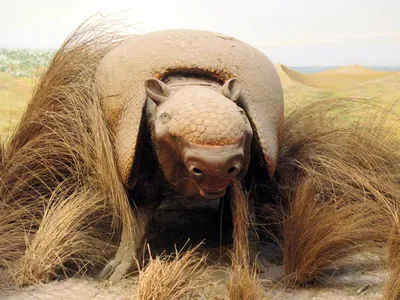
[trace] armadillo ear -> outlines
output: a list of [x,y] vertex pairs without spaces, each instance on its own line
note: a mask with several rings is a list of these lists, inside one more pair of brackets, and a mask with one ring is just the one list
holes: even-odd
[[232,78],[225,83],[222,88],[222,94],[234,102],[236,102],[239,98],[241,90],[241,85],[238,79],[234,78]]
[[148,96],[158,105],[165,101],[166,99],[170,94],[170,90],[168,86],[166,84],[159,80],[155,79],[149,79],[145,81],[145,88]]

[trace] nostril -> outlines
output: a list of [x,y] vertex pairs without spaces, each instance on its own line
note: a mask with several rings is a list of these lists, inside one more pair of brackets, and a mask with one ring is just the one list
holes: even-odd
[[203,180],[206,174],[199,168],[192,165],[188,169],[189,173],[193,178],[197,180]]
[[231,174],[235,172],[236,171],[236,167],[231,167],[230,169],[229,167],[228,173]]
[[200,169],[196,168],[193,168],[192,170],[194,174],[198,175],[202,175],[203,173]]
[[202,180],[206,177],[205,176],[204,172],[200,169],[196,167],[192,167],[194,166],[190,167],[189,171],[193,179],[194,178],[196,180]]
[[235,177],[239,175],[241,167],[237,165],[236,166],[230,167],[228,170],[228,176],[233,177]]

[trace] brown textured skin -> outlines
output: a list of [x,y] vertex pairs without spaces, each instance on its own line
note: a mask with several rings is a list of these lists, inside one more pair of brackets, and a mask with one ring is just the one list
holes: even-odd
[[98,70],[98,83],[103,95],[102,104],[106,119],[115,137],[114,144],[121,178],[125,185],[129,186],[129,176],[132,168],[143,108],[147,97],[143,82],[149,78],[156,78],[163,79],[171,73],[177,74],[181,71],[205,72],[222,83],[231,78],[238,78],[242,85],[241,97],[238,104],[244,108],[252,124],[254,135],[262,149],[270,176],[274,173],[277,159],[280,136],[283,123],[283,96],[279,77],[273,65],[265,55],[256,49],[238,40],[219,34],[209,32],[192,30],[169,30],[146,34],[126,41],[109,52],[100,63]]

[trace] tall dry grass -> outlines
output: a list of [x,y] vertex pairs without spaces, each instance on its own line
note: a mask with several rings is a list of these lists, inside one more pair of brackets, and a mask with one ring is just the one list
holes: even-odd
[[232,197],[231,201],[233,225],[234,229],[233,234],[233,247],[231,268],[229,270],[229,278],[227,285],[228,297],[232,300],[250,300],[265,299],[265,295],[262,287],[257,278],[257,272],[255,266],[251,264],[250,260],[249,237],[249,227],[255,225],[251,223],[248,205],[248,196],[245,192],[239,180],[234,180],[232,184]]
[[342,259],[366,250],[370,250],[387,240],[393,223],[390,211],[400,200],[399,186],[400,180],[400,124],[387,108],[376,104],[343,100],[325,100],[302,104],[286,117],[283,146],[280,155],[276,177],[279,190],[278,201],[282,206],[284,266],[290,283],[303,284],[323,278],[324,269],[339,268]]
[[98,63],[109,50],[124,39],[109,29],[116,24],[93,20],[81,27],[66,40],[39,81],[21,121],[5,145],[1,155],[0,176],[0,264],[1,272],[8,272],[9,280],[19,285],[29,284],[39,281],[46,281],[55,277],[90,271],[103,264],[114,250],[118,238],[113,234],[120,223],[124,223],[132,231],[134,222],[124,188],[119,179],[115,163],[111,136],[103,117],[98,92],[95,85],[95,74]]
[[185,252],[175,250],[175,253],[169,255],[152,257],[149,249],[150,258],[149,262],[143,269],[139,271],[138,286],[138,296],[133,299],[146,300],[151,300],[155,299],[159,300],[192,299],[198,297],[202,298],[202,288],[211,284],[213,269],[206,264],[207,256],[196,252],[201,244]]

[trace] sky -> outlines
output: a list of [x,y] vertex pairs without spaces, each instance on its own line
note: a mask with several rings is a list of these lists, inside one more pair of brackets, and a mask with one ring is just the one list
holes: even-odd
[[226,34],[246,42],[261,50],[275,63],[280,63],[291,66],[335,66],[353,64],[383,66],[400,66],[400,0],[232,0],[228,1],[222,0],[159,0],[86,0],[0,0],[0,48],[38,48],[43,49],[58,48],[63,41],[78,25],[91,16],[97,13],[108,15],[112,14],[111,19],[119,19],[128,26],[130,33],[139,34],[159,30],[182,28],[208,30]]

